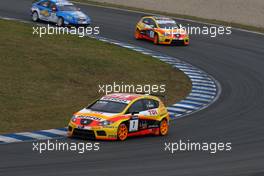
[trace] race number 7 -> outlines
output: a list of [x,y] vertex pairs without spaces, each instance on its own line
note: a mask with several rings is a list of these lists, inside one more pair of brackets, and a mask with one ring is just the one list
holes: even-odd
[[150,31],[150,38],[154,38],[154,31]]
[[130,133],[132,131],[137,131],[138,129],[139,120],[137,119],[132,119],[134,120],[130,120],[129,125],[129,129]]

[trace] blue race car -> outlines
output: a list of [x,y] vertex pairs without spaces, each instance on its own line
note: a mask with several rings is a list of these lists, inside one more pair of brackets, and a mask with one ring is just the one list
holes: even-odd
[[87,15],[80,11],[80,9],[75,6],[71,3],[66,0],[38,0],[38,1],[32,4],[31,12],[32,14],[32,20],[36,22],[36,21],[41,20],[56,23],[59,27],[67,25],[79,26],[83,26],[90,25],[91,23],[91,19]]

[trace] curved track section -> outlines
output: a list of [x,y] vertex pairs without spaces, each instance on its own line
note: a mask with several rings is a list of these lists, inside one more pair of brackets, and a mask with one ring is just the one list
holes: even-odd
[[221,91],[221,87],[219,83],[213,78],[206,73],[199,69],[193,66],[174,57],[169,56],[149,49],[147,49],[126,43],[121,42],[103,37],[97,36],[92,37],[101,41],[106,42],[126,48],[139,52],[146,55],[149,55],[162,61],[165,62],[182,71],[188,76],[192,83],[192,89],[189,95],[185,99],[170,106],[168,108],[169,113],[172,120],[178,119],[203,109],[207,107],[217,100],[220,95]]
[[[208,108],[184,118],[177,120],[176,124],[172,122],[169,136],[162,138],[139,138],[121,143],[115,143],[101,142],[101,148],[99,152],[90,152],[80,155],[69,152],[48,152],[41,155],[32,151],[32,143],[22,143],[1,145],[0,170],[1,175],[78,175],[82,174],[89,175],[140,175],[145,176],[150,175],[154,176],[159,175],[173,176],[177,175],[186,176],[202,176],[206,175],[223,176],[260,176],[264,174],[263,164],[264,160],[264,138],[263,134],[264,94],[263,90],[264,84],[264,37],[260,35],[234,30],[232,35],[215,38],[200,36],[191,36],[192,42],[189,47],[175,47],[155,46],[148,42],[137,41],[133,40],[134,24],[142,15],[138,13],[83,5],[82,10],[88,12],[95,24],[101,26],[102,36],[139,46],[178,58],[194,65],[210,74],[220,82],[222,89],[222,93],[218,100]],[[183,140],[215,142],[213,141],[232,142],[232,152],[219,152],[213,155],[205,152],[178,152],[174,155],[164,152],[164,142],[173,142]],[[0,0],[0,16],[19,18],[25,20],[29,19],[30,0]],[[200,26],[203,24],[192,23],[191,25]],[[180,20],[184,25],[188,22]]]
[[[214,79],[206,73],[199,69],[191,65],[173,57],[168,56],[164,54],[140,47],[117,41],[98,36],[88,36],[86,37],[94,38],[98,40],[130,49],[143,54],[148,55],[167,63],[178,69],[182,71],[188,76],[192,83],[192,89],[189,95],[184,99],[168,107],[167,106],[171,120],[175,120],[201,110],[207,107],[216,101],[220,95],[221,89],[219,83]],[[37,131],[7,134],[0,135],[0,144],[4,144],[29,141],[44,140],[64,138],[67,134],[67,128],[61,128],[57,129],[41,130]],[[10,18],[0,17],[0,18],[8,20],[21,21],[19,22],[30,23],[26,21]],[[43,24],[38,24],[41,26]]]

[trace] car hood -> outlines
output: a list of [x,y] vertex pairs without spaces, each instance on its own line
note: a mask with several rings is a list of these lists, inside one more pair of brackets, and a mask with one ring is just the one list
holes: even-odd
[[93,111],[89,109],[88,109],[85,108],[80,111],[74,114],[74,115],[76,118],[80,118],[83,119],[81,118],[89,119],[95,121],[100,121],[98,122],[110,119],[116,116],[121,115],[120,113],[111,113],[101,112]]

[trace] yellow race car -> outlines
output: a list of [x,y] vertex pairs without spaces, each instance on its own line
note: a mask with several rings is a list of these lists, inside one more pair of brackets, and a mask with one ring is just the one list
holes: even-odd
[[150,135],[159,135],[163,136],[167,134],[169,129],[169,115],[167,109],[158,97],[149,95],[133,94],[119,93],[102,96],[102,98],[97,100],[89,106],[74,114],[69,123],[68,128],[68,137],[79,137],[87,139],[112,140],[124,140],[131,136]]
[[141,20],[137,23],[135,33],[135,38],[139,40],[140,39],[144,39],[149,40],[154,42],[154,44],[168,44],[168,45],[172,44],[176,44],[189,45],[190,40],[189,37],[188,33],[183,28],[183,27],[174,20],[170,18],[166,17],[158,16],[145,16],[140,19]]

